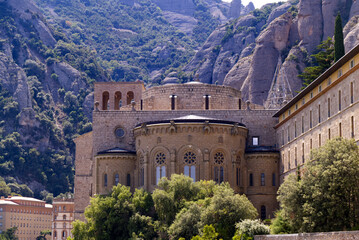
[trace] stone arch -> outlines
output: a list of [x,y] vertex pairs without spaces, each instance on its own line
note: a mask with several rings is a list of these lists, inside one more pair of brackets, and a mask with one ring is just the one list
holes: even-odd
[[121,103],[122,93],[120,91],[116,91],[115,94],[114,99],[115,97],[114,102],[114,110],[119,110],[121,106],[122,101]]
[[132,91],[128,91],[130,92],[127,92],[127,105],[131,104],[131,101],[134,100],[134,93]]
[[150,164],[152,171],[151,170],[152,175],[151,180],[152,178],[152,183],[153,185],[157,185],[159,178],[165,177],[169,177],[170,175],[169,169],[170,163],[170,150],[163,146],[157,146],[151,150],[150,155]]
[[106,91],[104,93],[103,91],[102,98],[102,110],[109,110],[109,93],[110,92]]
[[[193,145],[183,145],[178,151],[176,158],[177,164],[179,168],[179,173],[182,173],[187,175],[185,171],[188,171],[188,175],[191,177],[196,181],[200,180],[200,169],[203,162],[203,154],[201,150],[197,147]],[[195,162],[185,161],[189,159],[194,159],[192,154],[189,153],[191,153],[195,154]],[[193,174],[193,170],[194,172],[194,177]],[[188,170],[187,168],[186,166],[188,166]],[[194,168],[191,167],[194,166]]]

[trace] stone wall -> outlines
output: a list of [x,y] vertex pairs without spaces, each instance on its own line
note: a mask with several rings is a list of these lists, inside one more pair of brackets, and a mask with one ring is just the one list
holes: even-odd
[[143,93],[143,102],[144,110],[171,110],[171,105],[172,103],[171,96],[175,96],[174,103],[174,108],[177,110],[192,110],[196,109],[201,110],[205,109],[206,94],[208,97],[208,109],[211,110],[229,109],[233,110],[237,110],[244,107],[242,101],[240,101],[241,97],[240,91],[228,86],[220,86],[193,82],[184,84],[171,84],[150,88]]
[[336,239],[341,240],[359,240],[359,231],[344,231],[343,232],[339,232],[317,233],[310,233],[294,234],[272,235],[255,236],[253,240],[332,240]]

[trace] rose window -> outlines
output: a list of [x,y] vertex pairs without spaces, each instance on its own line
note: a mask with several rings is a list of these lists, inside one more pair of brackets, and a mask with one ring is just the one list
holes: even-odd
[[159,153],[157,154],[155,160],[156,158],[156,163],[157,165],[161,165],[165,163],[166,157],[164,153]]
[[217,164],[221,164],[219,165],[223,164],[224,160],[224,156],[223,153],[219,152],[217,152],[214,157],[214,162]]
[[196,154],[195,154],[192,152],[186,152],[184,155],[184,162],[187,164],[195,164],[196,160]]

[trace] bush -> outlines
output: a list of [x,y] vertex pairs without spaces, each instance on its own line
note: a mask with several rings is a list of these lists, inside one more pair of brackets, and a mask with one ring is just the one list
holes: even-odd
[[267,226],[263,224],[258,220],[253,220],[247,219],[240,222],[236,225],[237,231],[235,236],[237,237],[241,237],[238,239],[244,239],[253,238],[255,234],[256,235],[265,235],[270,233],[270,228]]

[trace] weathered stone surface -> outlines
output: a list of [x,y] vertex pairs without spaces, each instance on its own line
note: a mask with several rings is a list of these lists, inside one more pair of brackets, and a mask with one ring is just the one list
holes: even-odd
[[183,0],[179,1],[175,0],[154,0],[153,2],[157,4],[161,9],[165,11],[169,11],[183,14],[192,16],[194,13],[195,9],[195,5],[192,0]]
[[241,11],[241,15],[243,15],[243,16],[248,14],[254,10],[255,10],[255,7],[253,3],[252,2],[248,2],[250,3],[244,8],[243,7]]
[[229,17],[232,18],[238,18],[240,16],[241,12],[242,3],[241,0],[232,0],[231,5],[230,3],[229,13]]
[[20,111],[24,108],[32,108],[31,99],[29,88],[27,82],[27,78],[24,71],[8,58],[4,53],[0,52],[0,84],[8,91],[12,94],[14,98],[19,104]]
[[86,84],[81,80],[81,76],[80,72],[68,64],[66,63],[61,62],[59,63],[54,63],[53,67],[54,73],[58,75],[58,81],[61,87],[65,89],[67,91],[73,91],[77,93],[78,93],[81,89],[86,87]]
[[323,24],[323,39],[325,39],[328,37],[333,37],[334,33],[335,21],[335,17],[337,16],[338,12],[341,12],[342,18],[343,20],[343,18],[346,14],[344,13],[347,0],[323,0],[322,3]]
[[248,74],[249,70],[252,60],[252,55],[240,59],[228,73],[225,77],[223,84],[224,85],[230,86],[237,89],[241,89],[242,86]]
[[269,23],[273,21],[273,20],[287,12],[287,10],[291,7],[291,3],[287,2],[287,3],[281,5],[273,10],[270,14],[268,18],[267,23]]
[[359,15],[359,1],[355,0],[357,1],[353,1],[350,11],[349,18],[350,20],[353,16],[358,15]]
[[359,43],[359,15],[355,15],[357,16],[353,16],[346,25],[343,30],[344,38],[345,52],[347,52],[349,51],[355,46]]
[[320,43],[322,39],[323,25],[321,0],[301,0],[299,4],[298,21],[298,30],[301,42],[300,45],[306,47],[308,52],[312,52]]
[[193,34],[193,30],[197,23],[198,22],[194,17],[186,15],[168,11],[163,11],[163,15],[166,20],[176,27],[181,31],[186,34],[191,35]]

